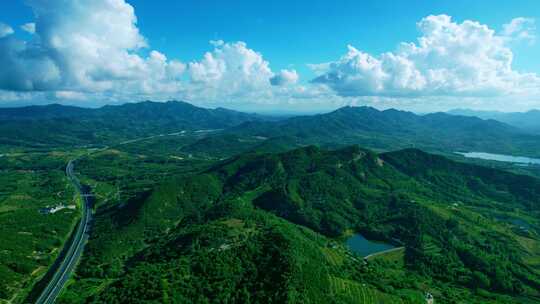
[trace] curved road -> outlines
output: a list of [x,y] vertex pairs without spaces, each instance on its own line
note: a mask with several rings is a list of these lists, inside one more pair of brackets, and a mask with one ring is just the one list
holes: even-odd
[[66,175],[83,198],[82,215],[81,220],[74,235],[71,239],[68,250],[56,271],[36,302],[37,304],[50,303],[54,303],[60,292],[72,273],[81,256],[85,244],[88,238],[89,224],[92,217],[90,202],[87,196],[88,193],[83,188],[73,172],[74,164],[72,159],[66,166]]

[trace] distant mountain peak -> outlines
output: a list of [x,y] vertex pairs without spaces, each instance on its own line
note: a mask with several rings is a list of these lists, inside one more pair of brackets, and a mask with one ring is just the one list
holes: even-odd
[[379,110],[373,107],[367,106],[355,106],[347,105],[345,106],[344,106],[335,110],[334,112],[360,112],[371,111],[380,112]]
[[536,133],[540,133],[540,110],[534,109],[530,110],[526,112],[510,112],[488,111],[479,111],[468,109],[455,109],[447,112],[448,114],[465,116],[474,117],[478,117],[482,119],[491,120],[495,120],[499,122],[504,123],[523,130]]

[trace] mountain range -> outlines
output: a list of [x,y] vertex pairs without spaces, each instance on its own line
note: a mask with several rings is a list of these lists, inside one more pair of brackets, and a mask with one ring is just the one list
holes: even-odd
[[417,147],[434,151],[484,151],[513,154],[519,151],[526,154],[539,154],[534,149],[530,149],[530,143],[536,141],[538,137],[527,134],[519,129],[494,120],[485,120],[474,117],[458,116],[441,113],[419,115],[409,112],[392,109],[383,111],[368,107],[344,107],[330,113],[310,116],[301,116],[275,122],[250,121],[232,129],[239,134],[248,134],[267,137],[284,136],[293,136],[314,144],[357,144],[379,150],[393,150],[401,148]]
[[96,109],[92,109],[58,105],[34,106],[19,108],[0,108],[0,142],[13,146],[46,147],[64,145],[104,144],[140,137],[176,132],[184,130],[219,129],[230,127],[248,121],[265,119],[257,114],[248,114],[221,108],[213,109],[200,108],[184,102],[153,102],[147,101],[143,102],[116,106],[106,106]]
[[[79,264],[58,299],[58,303],[394,303],[423,304],[433,296],[438,303],[538,303],[540,296],[540,180],[525,168],[512,165],[502,170],[453,160],[445,157],[459,150],[538,156],[540,149],[540,136],[497,120],[442,113],[422,115],[393,109],[381,111],[370,107],[344,107],[325,114],[275,118],[223,109],[207,109],[176,101],[162,103],[146,102],[90,109],[55,105],[0,110],[0,162],[2,169],[0,203],[0,233],[5,241],[0,244],[0,300],[14,299],[12,303],[32,303],[55,270],[54,262],[78,217],[77,198],[65,179],[65,162],[74,163],[77,176],[92,194],[92,227]],[[356,253],[348,241],[359,238],[370,244],[381,242],[394,249],[371,255]],[[74,205],[52,214],[39,213],[60,200]]]
[[473,116],[478,117],[484,119],[493,119],[522,129],[529,132],[540,133],[540,110],[532,110],[525,112],[509,112],[487,111],[478,111],[466,109],[455,109],[448,112],[449,114],[465,116]]
[[88,109],[56,105],[31,107],[18,109],[0,109],[0,140],[3,144],[13,146],[22,145],[37,148],[58,145],[106,144],[139,137],[178,132],[184,130],[220,129],[226,133],[238,137],[252,136],[274,140],[280,137],[283,144],[289,141],[289,146],[311,144],[334,146],[357,144],[377,150],[391,150],[415,147],[437,152],[475,151],[532,156],[540,156],[540,137],[513,126],[495,120],[438,113],[423,115],[393,109],[382,111],[368,107],[344,107],[329,113],[280,119],[234,111],[221,108],[213,109],[200,108],[184,102],[173,101],[162,103],[148,101],[117,106],[107,106],[97,109]]

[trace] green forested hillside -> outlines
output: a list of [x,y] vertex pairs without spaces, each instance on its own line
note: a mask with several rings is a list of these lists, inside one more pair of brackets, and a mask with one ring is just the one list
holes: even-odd
[[487,111],[479,111],[464,109],[455,109],[448,112],[450,114],[454,115],[473,116],[485,119],[493,119],[516,127],[524,130],[538,134],[540,131],[540,110],[532,110],[525,112],[509,112]]
[[[461,164],[416,150],[406,150],[380,155],[354,146],[336,151],[327,151],[311,146],[278,154],[248,153],[221,162],[197,173],[172,179],[123,203],[104,203],[98,210],[93,234],[75,279],[61,298],[60,303],[205,303],[215,301],[238,303],[423,303],[425,291],[432,293],[438,303],[533,303],[538,300],[540,288],[538,220],[540,182],[536,179],[485,168]],[[405,252],[391,259],[375,259],[365,263],[342,246],[341,237],[351,232],[360,230],[365,236],[405,246]],[[513,224],[513,217],[527,222],[530,228],[526,231]]]
[[117,143],[126,140],[147,136],[174,133],[186,130],[196,130],[219,129],[235,126],[244,122],[264,119],[260,116],[220,108],[214,109],[199,108],[184,102],[173,101],[167,102],[144,102],[114,106],[107,106],[97,109],[88,109],[55,105],[49,106],[36,106],[19,109],[0,109],[0,147],[5,146],[15,148],[45,148],[81,145],[99,145]]
[[[494,120],[483,120],[475,117],[457,116],[440,113],[421,115],[392,109],[383,111],[367,107],[344,107],[330,113],[308,116],[301,116],[284,119],[271,118],[224,109],[205,109],[183,102],[172,101],[163,103],[147,101],[116,106],[107,106],[97,109],[88,109],[55,105],[17,109],[0,109],[0,149],[19,149],[23,148],[46,149],[57,147],[89,145],[106,145],[143,137],[176,133],[181,131],[210,130],[223,130],[220,134],[191,147],[187,151],[210,153],[214,155],[227,156],[256,149],[262,144],[266,150],[280,151],[279,146],[289,148],[312,144],[331,147],[358,144],[379,151],[386,151],[414,147],[436,152],[475,151],[532,156],[540,156],[540,137]],[[221,149],[221,153],[213,153]]]
[[[79,156],[75,169],[81,181],[92,188],[96,201],[90,239],[75,275],[60,298],[59,303],[203,303],[220,301],[232,303],[303,303],[425,303],[426,293],[433,294],[437,303],[534,303],[539,301],[540,267],[540,182],[536,178],[458,162],[411,147],[446,153],[462,149],[536,155],[537,138],[498,122],[441,114],[420,116],[395,110],[379,111],[369,108],[345,108],[326,114],[277,120],[222,109],[208,110],[177,102],[158,104],[149,102],[91,110],[44,108],[8,113],[9,119],[0,118],[0,163],[5,176],[0,199],[0,224],[7,229],[0,269],[4,275],[0,297],[18,304],[54,258],[77,214],[71,211],[44,218],[37,211],[46,202],[54,201],[54,195],[72,195],[62,175],[65,161]],[[354,233],[395,245],[399,250],[364,261],[347,249],[344,240]],[[531,170],[513,166],[510,170],[534,175]],[[357,142],[375,150],[346,145]],[[399,148],[404,150],[377,154]]]
[[457,116],[440,113],[424,115],[417,115],[413,113],[391,109],[383,111],[368,107],[344,107],[330,113],[308,116],[301,116],[275,122],[247,122],[231,129],[234,134],[251,135],[269,137],[284,136],[293,137],[307,144],[331,145],[342,144],[357,144],[374,149],[387,151],[415,147],[437,152],[472,151],[487,151],[495,153],[539,156],[538,136],[528,134],[514,127],[492,120],[484,120],[474,117]]
[[70,118],[79,117],[85,115],[90,115],[93,111],[92,109],[76,107],[74,106],[67,106],[56,104],[49,104],[51,105],[37,106],[32,106],[9,108],[0,108],[0,121],[27,120],[25,121],[35,120],[39,120],[59,118]]

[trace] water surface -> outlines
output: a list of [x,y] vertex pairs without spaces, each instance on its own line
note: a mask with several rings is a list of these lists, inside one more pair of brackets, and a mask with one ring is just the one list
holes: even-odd
[[540,159],[526,157],[520,156],[515,156],[499,154],[495,154],[482,152],[456,152],[456,154],[459,154],[467,158],[474,158],[487,160],[491,160],[503,162],[508,162],[520,164],[528,164],[526,165],[535,164],[540,164]]
[[360,234],[355,234],[346,240],[346,244],[350,250],[363,257],[379,252],[391,249],[396,247],[389,244],[378,242],[368,240]]

